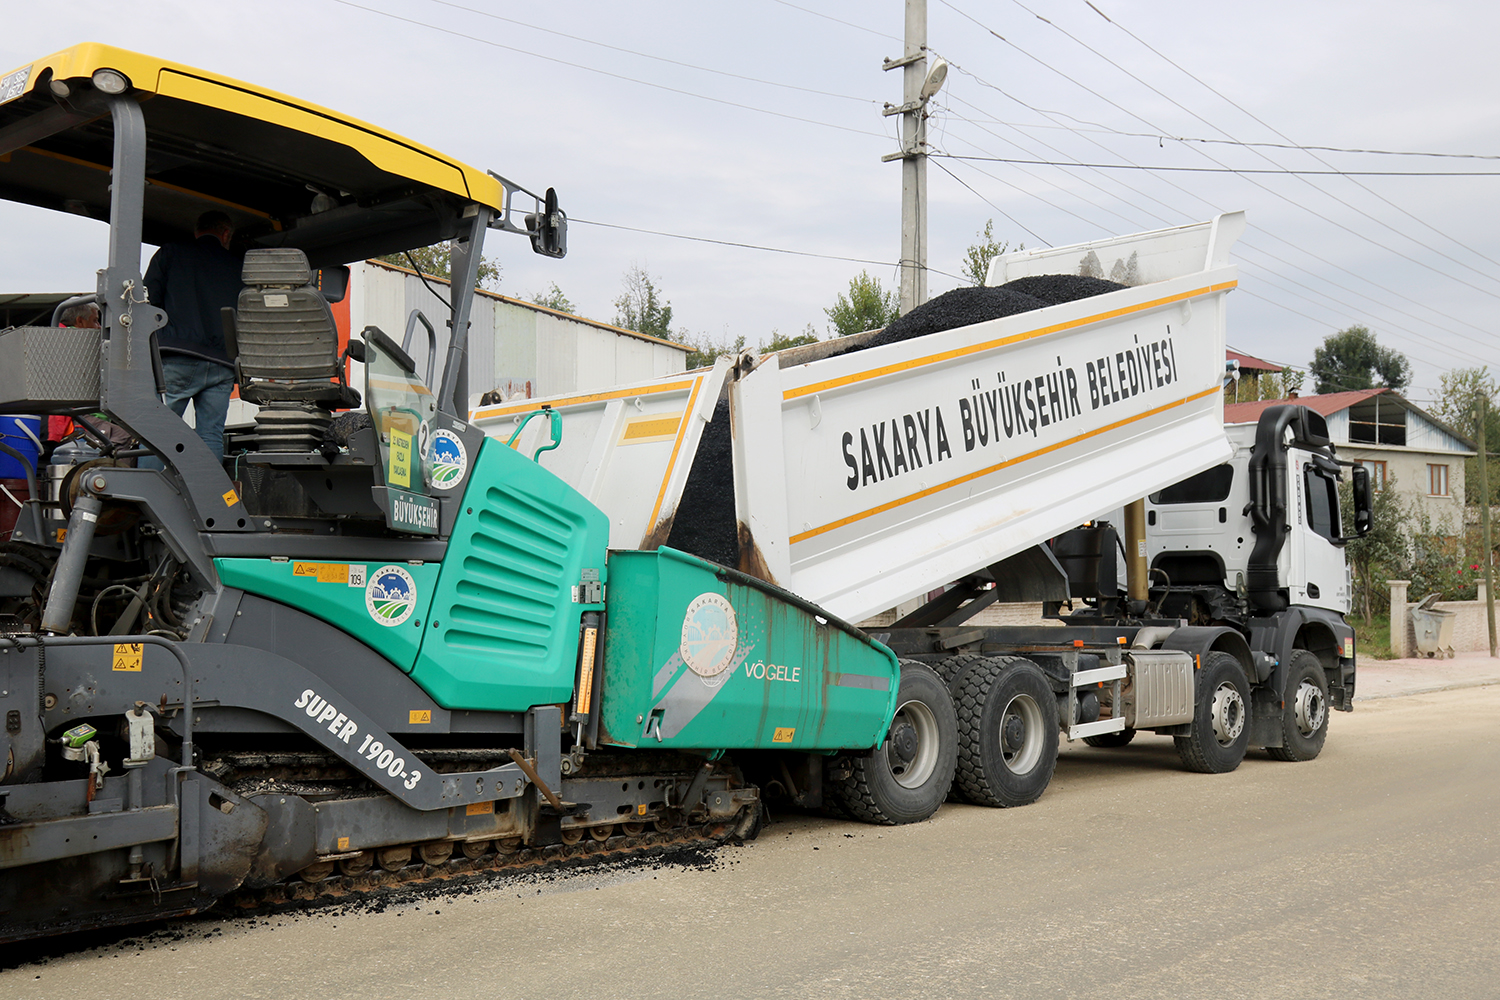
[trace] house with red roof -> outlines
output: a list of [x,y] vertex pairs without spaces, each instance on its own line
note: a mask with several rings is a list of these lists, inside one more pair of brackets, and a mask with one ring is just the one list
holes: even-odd
[[1261,387],[1260,378],[1266,375],[1280,375],[1287,367],[1230,348],[1226,350],[1227,367],[1236,374],[1225,384],[1225,403],[1234,403],[1257,400],[1260,396]]
[[1358,462],[1369,470],[1375,490],[1394,488],[1409,509],[1413,501],[1424,505],[1436,528],[1446,524],[1457,535],[1463,523],[1465,459],[1477,454],[1475,443],[1441,420],[1392,390],[1380,388],[1327,394],[1298,396],[1288,399],[1225,404],[1224,424],[1255,423],[1267,407],[1290,401],[1306,406],[1325,417],[1340,459]]

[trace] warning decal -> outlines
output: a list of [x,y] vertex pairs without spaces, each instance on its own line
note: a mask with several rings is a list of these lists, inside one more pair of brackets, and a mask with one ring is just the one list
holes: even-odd
[[121,672],[140,672],[142,668],[143,656],[143,643],[118,643],[113,645],[112,671]]

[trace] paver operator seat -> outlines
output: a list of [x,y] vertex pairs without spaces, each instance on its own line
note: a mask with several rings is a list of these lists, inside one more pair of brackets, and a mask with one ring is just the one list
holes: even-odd
[[245,254],[242,276],[245,283],[232,318],[226,315],[226,343],[235,363],[241,399],[261,407],[256,417],[257,443],[263,451],[300,452],[318,448],[335,411],[359,407],[361,394],[347,384],[344,364],[338,348],[338,334],[328,301],[313,283],[314,274],[303,251],[295,248],[253,249]]

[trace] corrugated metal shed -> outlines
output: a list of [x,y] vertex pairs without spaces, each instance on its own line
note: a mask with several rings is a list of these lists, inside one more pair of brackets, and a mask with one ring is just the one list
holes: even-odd
[[[597,389],[684,371],[689,347],[491,292],[480,290],[476,296],[469,338],[469,383],[472,406],[486,393],[497,392],[499,401]],[[353,264],[349,294],[351,329],[357,331],[373,324],[397,340],[403,339],[414,309],[426,316],[436,331],[438,373],[447,348],[447,308],[415,272],[377,261]],[[411,353],[424,373],[428,355],[427,331],[418,324],[413,330]],[[426,281],[446,295],[447,282],[429,277]]]

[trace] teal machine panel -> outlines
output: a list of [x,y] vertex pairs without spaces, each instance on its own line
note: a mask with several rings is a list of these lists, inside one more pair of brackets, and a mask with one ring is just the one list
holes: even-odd
[[359,563],[260,558],[215,558],[215,566],[225,585],[297,608],[349,633],[409,673],[420,649],[439,571],[438,564],[383,563],[377,560]]
[[433,593],[427,628],[412,677],[437,703],[451,710],[522,711],[536,705],[566,703],[572,698],[582,613],[605,609],[599,594],[590,594],[589,583],[606,584],[605,561],[609,524],[607,516],[555,475],[495,439],[485,439],[480,449]]
[[655,552],[611,550],[601,710],[601,741],[620,746],[658,746],[709,750],[757,748],[809,751],[875,747],[885,738],[895,707],[900,667],[894,653],[858,630],[777,587],[676,550],[661,548]]

